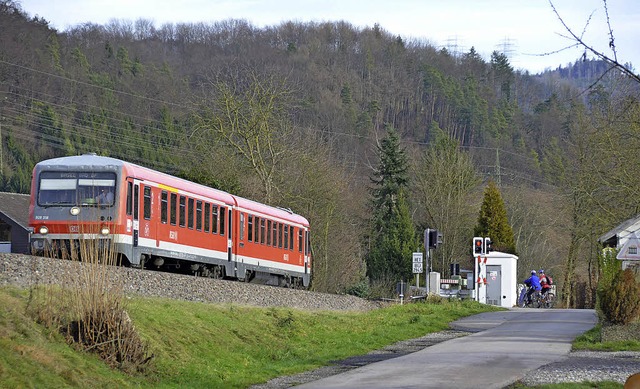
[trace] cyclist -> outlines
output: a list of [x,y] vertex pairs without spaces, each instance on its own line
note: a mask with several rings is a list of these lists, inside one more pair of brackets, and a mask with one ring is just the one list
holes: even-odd
[[538,293],[540,292],[542,288],[541,286],[539,277],[537,275],[535,270],[531,270],[531,275],[528,279],[524,280],[524,284],[529,288],[526,295],[526,299],[527,303],[531,303],[531,295],[534,293]]
[[538,273],[538,275],[541,287],[541,294],[543,298],[551,289],[551,286],[552,282],[551,277],[547,276],[545,273],[544,269],[540,269]]

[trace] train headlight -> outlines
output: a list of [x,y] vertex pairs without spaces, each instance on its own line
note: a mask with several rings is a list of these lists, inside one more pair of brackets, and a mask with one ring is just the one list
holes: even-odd
[[48,233],[49,231],[47,227],[45,226],[41,226],[39,229],[39,233],[43,235],[49,234]]
[[102,235],[109,235],[110,231],[109,227],[105,226],[103,226],[100,231]]
[[80,212],[80,208],[78,207],[72,207],[70,210],[70,214],[74,216],[77,216]]

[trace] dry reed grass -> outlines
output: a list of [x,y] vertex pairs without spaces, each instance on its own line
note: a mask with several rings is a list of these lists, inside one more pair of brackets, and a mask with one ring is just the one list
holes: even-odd
[[102,236],[93,230],[78,234],[77,239],[49,248],[44,256],[77,262],[64,275],[64,280],[62,286],[42,285],[36,281],[30,291],[29,311],[42,324],[63,334],[69,343],[81,350],[95,353],[110,366],[131,373],[144,371],[153,356],[149,354],[148,348],[138,334],[126,311],[126,301],[122,283],[118,281],[113,270],[118,264],[118,258],[113,249],[113,240],[111,236]]

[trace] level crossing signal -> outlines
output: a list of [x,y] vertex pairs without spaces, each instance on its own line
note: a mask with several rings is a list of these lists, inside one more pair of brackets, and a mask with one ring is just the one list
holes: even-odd
[[491,238],[487,237],[483,238],[484,237],[473,237],[473,251],[474,255],[485,255],[489,254],[489,252],[493,251]]
[[474,255],[483,255],[486,253],[485,248],[485,239],[481,237],[474,237],[473,240],[473,249]]
[[485,237],[484,240],[484,246],[485,254],[489,254],[489,252],[493,251],[491,238]]

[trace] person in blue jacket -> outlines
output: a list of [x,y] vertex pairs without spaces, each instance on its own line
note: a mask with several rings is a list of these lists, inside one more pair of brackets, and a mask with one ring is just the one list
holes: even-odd
[[539,277],[537,275],[535,270],[531,270],[531,276],[525,280],[524,279],[524,284],[529,287],[526,297],[526,301],[530,302],[531,300],[531,296],[532,294],[537,292],[538,293],[540,292],[542,288],[541,286]]

